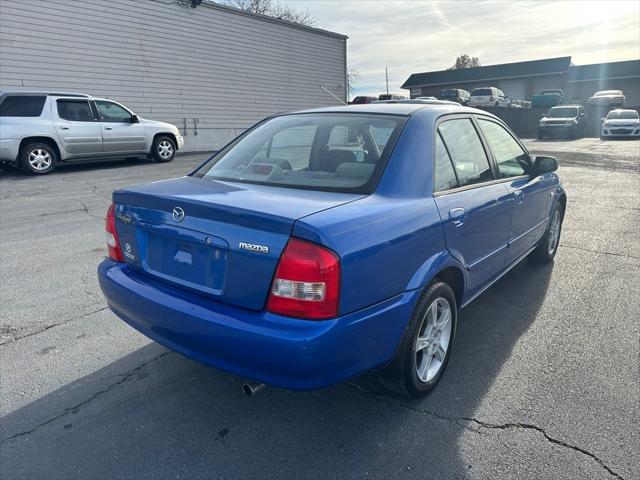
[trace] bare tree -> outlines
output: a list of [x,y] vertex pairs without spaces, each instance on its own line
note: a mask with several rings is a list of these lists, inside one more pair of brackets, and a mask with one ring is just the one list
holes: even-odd
[[448,70],[461,69],[468,68],[472,68],[482,66],[478,58],[479,57],[471,57],[466,54],[462,54],[456,58],[454,66],[448,68]]
[[360,79],[360,75],[357,69],[353,68],[350,68],[347,72],[347,87],[348,95],[351,96],[354,92],[355,89],[354,84]]
[[317,22],[311,15],[308,10],[297,10],[287,5],[276,0],[220,0],[220,2],[229,6],[237,8],[241,10],[264,15],[291,22],[307,26],[314,26]]

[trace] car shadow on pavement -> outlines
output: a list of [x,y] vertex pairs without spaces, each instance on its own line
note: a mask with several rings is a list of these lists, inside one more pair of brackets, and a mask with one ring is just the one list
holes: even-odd
[[230,478],[319,479],[384,478],[465,478],[474,466],[463,451],[464,435],[480,436],[471,422],[518,342],[537,317],[546,295],[553,266],[523,262],[461,313],[455,349],[445,375],[434,392],[422,400],[408,400],[385,391],[371,374],[322,391],[299,393],[269,387],[253,398],[243,396],[240,379],[192,361],[152,343],[1,418],[0,472],[3,479],[24,478]]

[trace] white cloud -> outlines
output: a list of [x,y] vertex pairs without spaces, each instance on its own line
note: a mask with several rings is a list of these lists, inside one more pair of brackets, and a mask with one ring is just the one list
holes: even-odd
[[411,73],[444,69],[453,64],[456,56],[463,53],[479,57],[484,65],[572,55],[573,63],[582,64],[605,62],[640,58],[640,1],[524,1],[514,2],[496,1],[453,1],[299,0],[287,2],[294,8],[307,9],[318,21],[318,27],[348,35],[348,67],[357,69],[361,76],[355,87],[359,93],[378,93],[384,90],[384,68],[389,67],[390,90],[399,90],[401,85]]

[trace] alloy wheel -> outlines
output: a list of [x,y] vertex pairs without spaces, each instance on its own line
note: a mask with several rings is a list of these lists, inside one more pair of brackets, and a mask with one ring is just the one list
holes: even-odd
[[158,145],[158,154],[161,158],[165,159],[169,158],[173,155],[174,149],[172,143],[167,140],[162,140]]
[[451,306],[445,298],[439,297],[433,301],[426,311],[421,324],[414,348],[415,354],[415,366],[417,375],[420,381],[426,383],[433,379],[442,369],[451,340],[452,322],[452,313]]
[[560,210],[556,209],[553,215],[549,229],[548,252],[552,256],[557,247],[559,239],[560,231]]
[[47,170],[51,167],[52,163],[52,159],[51,155],[47,150],[40,148],[35,148],[29,152],[28,157],[28,161],[31,167],[36,171],[43,171]]

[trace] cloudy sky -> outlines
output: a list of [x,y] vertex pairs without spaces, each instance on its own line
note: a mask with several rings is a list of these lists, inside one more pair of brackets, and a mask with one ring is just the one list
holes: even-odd
[[478,57],[484,65],[572,55],[572,61],[578,65],[640,58],[640,1],[494,1],[354,0],[294,0],[286,3],[298,9],[307,9],[317,21],[318,27],[349,35],[348,50],[349,67],[357,69],[360,78],[356,85],[356,92],[378,94],[385,89],[384,73],[385,65],[389,68],[390,90],[398,90],[410,73],[445,69],[453,64],[456,56],[463,53]]

